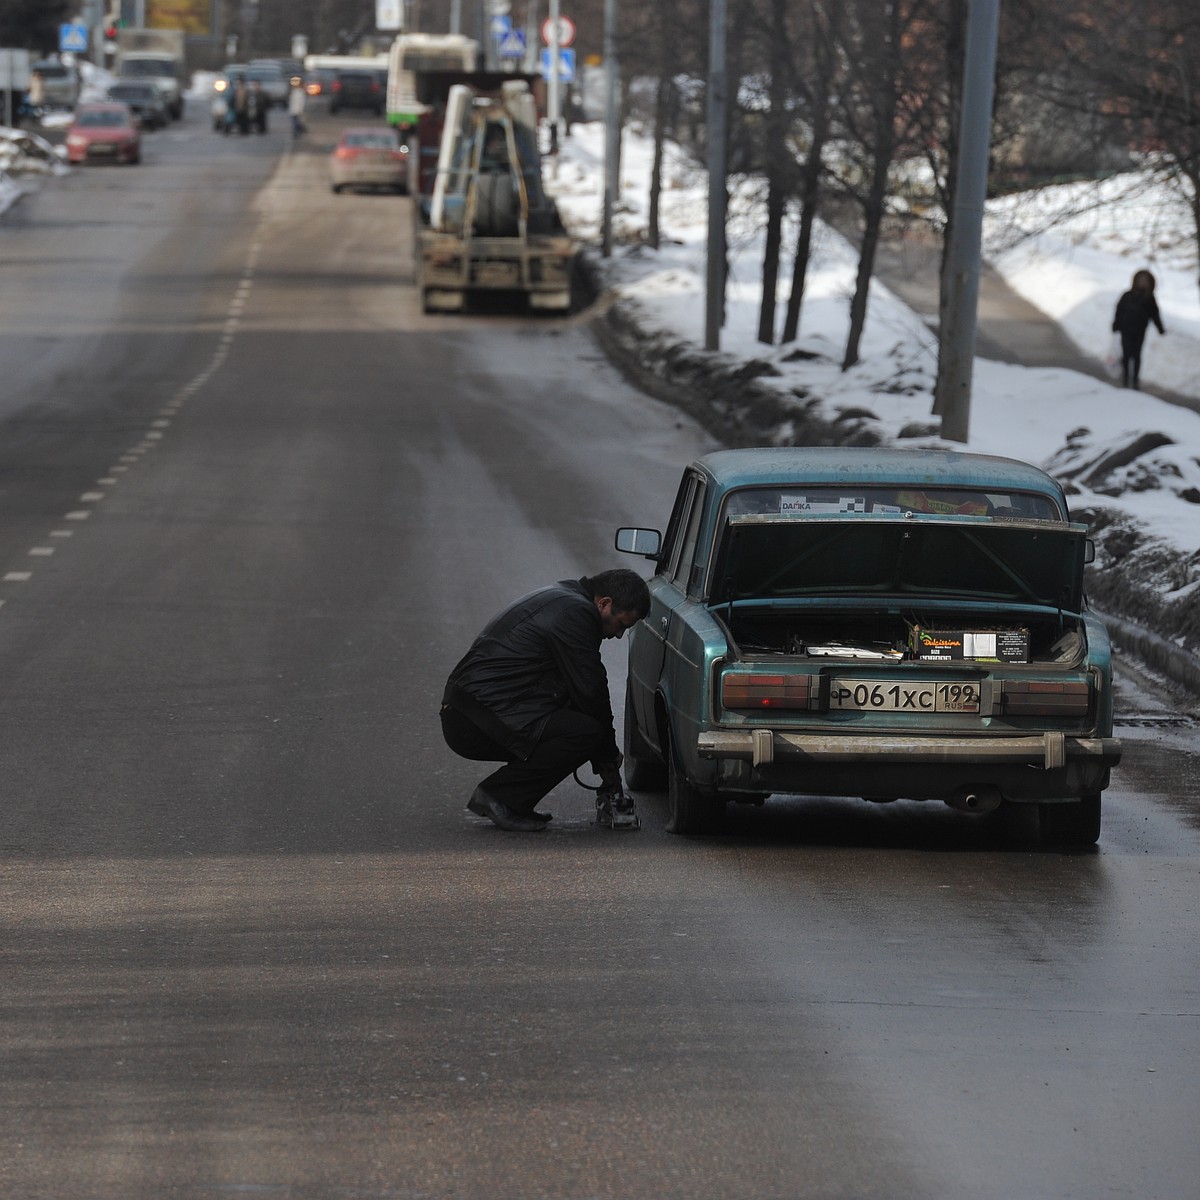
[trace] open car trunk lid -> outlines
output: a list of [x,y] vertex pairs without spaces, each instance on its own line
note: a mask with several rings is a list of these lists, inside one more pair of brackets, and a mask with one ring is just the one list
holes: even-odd
[[1083,601],[1083,574],[1087,533],[1085,525],[975,518],[856,514],[848,519],[845,515],[792,517],[736,516],[726,522],[713,561],[707,592],[710,607],[745,600],[814,600],[824,597],[860,598],[868,602],[890,598],[909,603],[962,600],[1038,606],[1079,614]]

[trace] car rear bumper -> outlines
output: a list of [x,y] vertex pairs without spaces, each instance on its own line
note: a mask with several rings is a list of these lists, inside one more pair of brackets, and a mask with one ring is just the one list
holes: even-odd
[[1058,733],[1010,737],[924,737],[853,735],[797,735],[764,730],[705,732],[698,738],[697,786],[727,795],[793,793],[946,800],[987,787],[1008,802],[1038,802],[1099,794],[1108,785],[1110,770],[1121,758],[1120,740],[1109,737],[1071,737]]
[[361,167],[333,173],[330,180],[336,185],[347,186],[375,186],[404,187],[407,182],[407,172],[403,169],[397,169],[392,167],[366,168]]
[[698,735],[698,756],[708,759],[732,758],[750,761],[755,767],[784,759],[831,762],[892,761],[899,763],[919,763],[1024,764],[1050,770],[1063,766],[1070,759],[1083,759],[1109,768],[1119,762],[1121,755],[1121,740],[1112,737],[1080,738],[1053,731],[1038,735],[1007,737],[923,737],[868,735],[802,735],[761,729],[744,731],[714,731]]

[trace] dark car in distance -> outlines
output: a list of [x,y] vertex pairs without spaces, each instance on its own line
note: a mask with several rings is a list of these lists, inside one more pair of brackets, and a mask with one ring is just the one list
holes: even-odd
[[343,109],[356,109],[369,110],[378,115],[383,115],[386,98],[386,76],[384,72],[369,70],[341,70],[335,76],[330,87],[330,112],[335,113]]
[[107,90],[108,98],[126,104],[132,111],[140,126],[150,129],[164,128],[169,123],[169,114],[166,101],[162,93],[154,83],[122,80],[111,84]]

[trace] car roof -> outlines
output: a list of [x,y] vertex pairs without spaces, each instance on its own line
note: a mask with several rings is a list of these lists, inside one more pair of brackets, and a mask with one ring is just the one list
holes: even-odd
[[99,111],[118,113],[125,113],[129,112],[128,106],[121,102],[88,102],[77,105],[74,111],[77,116],[80,112]]
[[1009,458],[956,451],[846,447],[767,447],[714,451],[696,463],[722,489],[795,483],[828,484],[900,484],[953,487],[980,490],[1005,489],[1039,493],[1052,497],[1065,513],[1067,505],[1061,486],[1047,473],[1030,464]]

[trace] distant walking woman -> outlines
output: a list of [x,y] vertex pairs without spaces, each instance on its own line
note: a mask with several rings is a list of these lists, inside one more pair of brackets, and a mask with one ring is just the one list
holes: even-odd
[[1142,348],[1149,322],[1153,321],[1161,335],[1165,332],[1154,294],[1155,278],[1150,271],[1143,269],[1135,272],[1131,288],[1121,296],[1116,308],[1112,329],[1120,335],[1122,352],[1122,385],[1138,389]]

